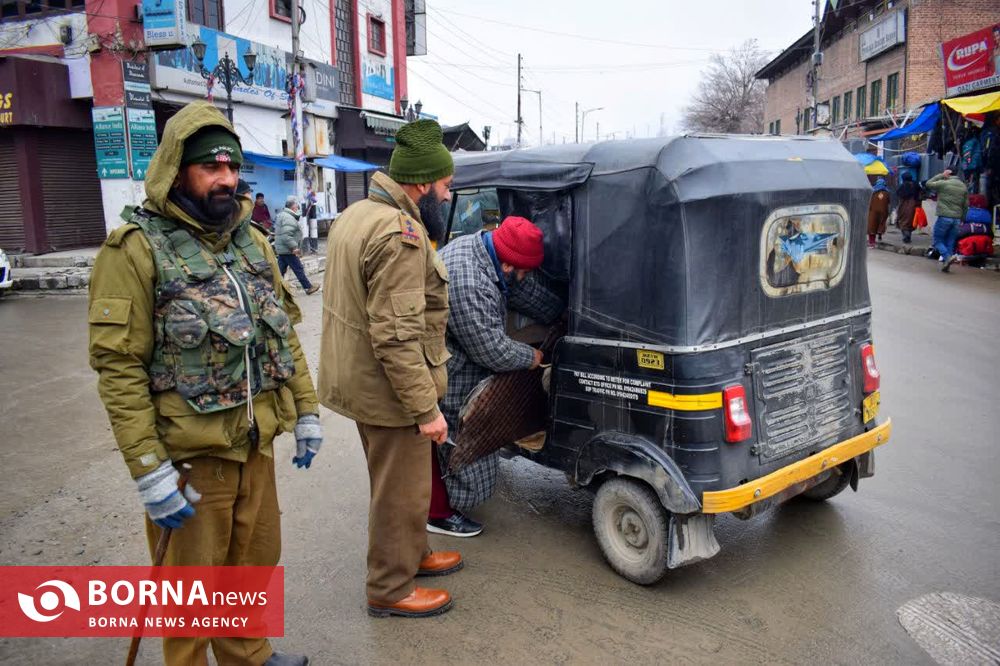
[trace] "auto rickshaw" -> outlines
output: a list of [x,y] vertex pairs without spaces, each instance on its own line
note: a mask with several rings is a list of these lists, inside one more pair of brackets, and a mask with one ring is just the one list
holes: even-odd
[[[567,333],[555,343],[547,394],[545,442],[539,450],[510,449],[538,464],[564,472],[572,485],[594,491],[593,527],[602,552],[613,569],[632,582],[651,585],[671,569],[712,557],[721,549],[713,534],[714,517],[727,512],[745,520],[794,496],[824,501],[874,475],[873,449],[889,440],[892,420],[879,416],[879,372],[875,361],[866,266],[865,223],[871,187],[852,156],[836,141],[810,138],[692,135],[456,155],[452,211],[461,210],[464,197],[496,196],[502,217],[517,215],[532,219],[545,233],[544,279],[564,287],[568,304]],[[447,238],[456,236],[452,213]]]

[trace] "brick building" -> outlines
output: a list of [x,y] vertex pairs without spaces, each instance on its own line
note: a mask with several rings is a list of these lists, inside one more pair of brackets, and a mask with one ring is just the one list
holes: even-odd
[[[819,71],[818,96],[820,125],[828,126],[838,137],[854,137],[878,132],[901,122],[908,112],[946,96],[942,43],[1000,22],[1000,3],[995,0],[827,0],[820,29],[823,60]],[[777,134],[800,134],[816,129],[816,123],[810,112],[810,79],[814,32],[810,30],[760,70],[756,78],[767,80],[765,122],[770,132]],[[986,92],[996,87],[975,91]]]

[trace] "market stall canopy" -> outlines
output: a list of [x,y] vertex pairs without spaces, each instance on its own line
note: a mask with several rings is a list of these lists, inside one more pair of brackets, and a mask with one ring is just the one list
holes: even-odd
[[889,172],[887,165],[878,157],[869,153],[858,153],[853,156],[864,168],[865,173],[869,175],[887,175]]
[[892,129],[885,133],[871,139],[871,141],[877,142],[903,138],[914,135],[930,132],[937,124],[940,118],[940,109],[939,104],[935,102],[924,107],[920,114],[913,121],[906,125]]
[[342,172],[352,172],[350,173],[373,171],[380,169],[380,166],[359,160],[352,159],[337,155],[329,155],[331,156],[316,159],[313,163],[319,166]]
[[1000,92],[994,92],[974,96],[950,98],[942,100],[942,103],[948,106],[963,115],[976,114],[983,114],[992,111],[1000,110]]
[[268,155],[249,151],[243,151],[244,159],[248,162],[261,166],[279,169],[287,171],[291,171],[295,170],[295,160],[285,157]]

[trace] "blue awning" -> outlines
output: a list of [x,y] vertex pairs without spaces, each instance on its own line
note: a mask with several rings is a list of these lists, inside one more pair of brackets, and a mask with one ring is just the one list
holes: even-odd
[[267,155],[244,150],[243,154],[246,161],[257,165],[289,171],[295,170],[295,160],[286,157]]
[[381,168],[380,166],[362,161],[348,158],[337,155],[331,155],[327,157],[314,159],[314,164],[323,167],[332,169],[343,172],[364,172],[377,170]]
[[940,117],[940,108],[938,103],[935,102],[926,106],[916,119],[907,125],[893,129],[870,140],[874,142],[903,138],[912,135],[925,133],[931,131],[937,124]]

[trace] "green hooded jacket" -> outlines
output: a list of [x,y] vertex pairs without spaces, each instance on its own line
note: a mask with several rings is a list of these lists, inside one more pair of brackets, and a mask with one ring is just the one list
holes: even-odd
[[968,210],[969,206],[969,198],[968,189],[963,181],[959,177],[940,174],[928,180],[925,184],[925,188],[937,193],[937,216],[957,219],[963,223]]
[[[250,449],[246,406],[200,415],[175,390],[151,393],[148,370],[155,346],[154,317],[156,271],[151,246],[137,225],[128,222],[111,233],[96,258],[89,291],[89,364],[99,373],[98,390],[107,410],[117,443],[134,478],[151,471],[167,458],[176,462],[201,455],[246,462]],[[161,144],[152,158],[145,183],[147,198],[142,205],[146,210],[183,223],[213,253],[229,245],[232,230],[248,220],[254,203],[246,196],[239,197],[240,211],[224,231],[209,233],[168,198],[178,173],[185,140],[203,127],[219,125],[232,132],[233,128],[216,108],[205,102],[193,102],[167,122]],[[293,429],[299,415],[319,413],[317,396],[299,341],[293,329],[288,338],[295,365],[295,375],[277,390],[263,391],[252,400],[260,435],[259,451],[273,456],[272,442],[276,435]],[[281,280],[275,256],[264,236],[253,228],[251,236],[272,266],[274,291],[294,324],[301,322],[301,313]]]

